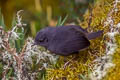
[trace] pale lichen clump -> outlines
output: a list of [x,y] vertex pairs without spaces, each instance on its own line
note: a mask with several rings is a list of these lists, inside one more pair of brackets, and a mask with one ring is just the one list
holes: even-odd
[[115,66],[109,69],[106,76],[102,79],[104,80],[120,80],[120,76],[119,78],[120,74],[120,49],[119,45],[120,47],[119,41],[120,43],[120,35],[117,35],[116,40],[118,47],[115,52],[113,56],[113,60],[112,60],[115,65]]
[[91,75],[91,79],[94,80],[101,80],[104,76],[105,78],[106,73],[107,75],[107,70],[108,72],[110,68],[115,66],[115,64],[111,61],[113,60],[113,56],[116,50],[118,45],[117,45],[115,37],[118,33],[119,35],[118,29],[119,29],[117,26],[115,29],[114,27],[114,31],[111,27],[112,32],[107,32],[106,36],[107,35],[108,35],[110,40],[107,42],[106,43],[106,50],[105,55],[101,57],[96,59],[96,60],[94,61],[98,63],[94,66],[93,71],[93,73]]
[[116,38],[116,34],[117,36],[120,32],[119,33],[120,27],[120,23],[117,23],[116,25],[115,20],[113,16],[113,15],[118,12],[118,6],[117,8],[119,1],[120,3],[120,1],[116,0],[115,0],[113,6],[112,10],[109,12],[106,20],[104,23],[105,24],[104,27],[108,26],[109,31],[104,35],[107,36],[108,40],[106,40],[106,46],[105,55],[101,57],[96,59],[96,60],[94,61],[98,63],[93,67],[93,71],[90,76],[91,80],[100,80],[104,78],[107,74],[108,71],[109,73],[110,68],[114,67],[117,65],[113,63],[113,58],[114,54],[116,51],[119,45],[117,43]]
[[[32,38],[28,37],[25,41],[23,47],[17,51],[16,45],[16,41],[22,39],[20,36],[20,35],[24,35],[24,26],[26,26],[26,24],[22,23],[22,17],[20,16],[20,12],[23,10],[21,10],[17,12],[17,22],[11,31],[5,31],[2,27],[1,25],[0,28],[0,60],[2,60],[3,68],[2,76],[2,80],[12,79],[17,80],[34,80],[39,73],[40,72],[32,71],[32,66],[35,65],[40,64],[39,68],[41,68],[38,70],[46,69],[44,68],[51,67],[50,65],[52,65],[56,63],[58,57],[56,55],[50,54],[46,51],[45,51],[36,45],[34,45],[34,40]],[[8,74],[10,75],[10,73],[7,72],[10,71],[11,69],[11,74],[14,74],[11,76],[8,76]],[[35,59],[36,61],[36,63],[34,63],[34,61]],[[35,58],[33,61],[33,57],[35,57]],[[21,30],[21,32],[19,31],[17,30]]]

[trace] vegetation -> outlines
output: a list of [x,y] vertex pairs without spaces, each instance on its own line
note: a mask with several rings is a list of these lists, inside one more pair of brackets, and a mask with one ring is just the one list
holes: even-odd
[[[117,0],[99,0],[91,1],[89,5],[88,3],[89,9],[85,8],[85,10],[83,10],[83,14],[82,19],[77,12],[78,8],[79,8],[77,4],[72,1],[69,3],[66,1],[62,0],[62,2],[64,2],[67,6],[63,7],[61,8],[66,11],[62,13],[58,13],[62,10],[58,10],[58,12],[51,11],[55,5],[45,7],[44,4],[40,5],[41,4],[35,4],[37,5],[36,10],[39,12],[34,13],[38,20],[36,22],[35,20],[28,22],[22,13],[26,12],[24,11],[18,11],[12,22],[12,28],[7,28],[9,27],[5,26],[7,24],[3,18],[5,14],[3,16],[0,12],[0,79],[7,80],[11,79],[16,80],[25,80],[23,79],[30,80],[30,79],[37,80],[101,80],[119,80],[120,72],[120,68],[119,70],[120,64],[119,60],[120,58],[120,34],[119,36],[120,30],[120,2]],[[83,51],[76,55],[66,56],[60,56],[52,54],[51,54],[43,48],[39,46],[33,45],[34,41],[34,39],[30,37],[29,37],[25,35],[29,35],[28,30],[30,30],[26,27],[30,26],[31,34],[31,35],[35,36],[36,32],[41,28],[46,25],[56,26],[63,25],[67,25],[73,22],[74,22],[74,24],[79,25],[85,28],[89,27],[89,32],[93,31],[104,30],[104,35],[97,39],[91,41],[91,44],[89,48]],[[57,21],[55,16],[58,16],[58,14],[64,14],[59,18],[57,18]],[[77,9],[76,12],[71,12],[71,9]],[[53,17],[52,18],[50,14],[54,14],[56,13],[57,14]],[[46,16],[43,11],[44,11],[46,8]],[[69,5],[70,8],[67,7]],[[57,8],[59,7],[58,5]]]

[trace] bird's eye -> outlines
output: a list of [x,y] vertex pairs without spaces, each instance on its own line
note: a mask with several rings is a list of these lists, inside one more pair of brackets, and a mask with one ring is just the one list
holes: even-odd
[[43,42],[45,40],[43,39],[39,39],[39,42]]
[[39,42],[48,42],[48,39],[46,38],[41,38],[40,37]]

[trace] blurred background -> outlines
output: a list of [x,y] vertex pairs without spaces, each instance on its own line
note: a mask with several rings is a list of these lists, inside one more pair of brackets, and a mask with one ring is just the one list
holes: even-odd
[[69,24],[73,23],[77,25],[84,20],[83,16],[85,12],[93,6],[96,1],[97,0],[0,0],[0,9],[3,16],[4,22],[7,30],[11,29],[13,20],[14,20],[16,16],[16,12],[20,10],[24,10],[21,15],[22,15],[24,23],[28,24],[27,25],[27,27],[25,27],[26,33],[25,33],[26,35],[35,36],[37,32],[38,31],[42,28],[48,26],[56,26],[57,22],[60,17],[65,18],[66,15],[68,15],[67,19],[65,23]]

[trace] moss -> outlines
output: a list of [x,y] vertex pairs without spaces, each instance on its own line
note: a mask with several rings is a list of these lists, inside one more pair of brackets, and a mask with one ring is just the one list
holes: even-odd
[[105,77],[104,80],[120,80],[120,76],[119,78],[120,74],[120,35],[118,35],[117,37],[116,35],[116,40],[118,47],[116,50],[116,51],[113,56],[113,62],[115,65],[115,67],[113,67],[110,69],[109,69],[108,73]]
[[[115,53],[114,52],[113,58],[113,62],[115,65],[115,67],[113,67],[109,70],[107,75],[105,76],[104,80],[120,80],[120,76],[119,78],[120,74],[120,35],[117,35],[116,38],[116,42],[118,46]],[[117,13],[115,13],[112,15],[114,19],[114,23],[117,24],[120,22],[120,17],[119,19],[120,15],[120,2],[117,7],[118,7],[118,9]]]
[[[83,51],[79,53],[79,54],[66,57],[60,57],[59,61],[58,59],[59,65],[59,67],[55,68],[55,67],[51,69],[52,68],[47,69],[47,77],[46,75],[47,80],[51,79],[56,80],[67,80],[65,79],[70,80],[79,80],[81,78],[80,75],[83,74],[87,76],[88,76],[88,70],[89,66],[87,65],[91,65],[90,64],[93,59],[93,57],[89,55],[91,54],[87,53],[87,51]],[[66,64],[69,60],[69,65],[68,63],[65,68],[64,65],[65,67],[65,62]]]
[[[58,61],[58,62],[60,66],[56,68],[52,68],[51,70],[51,68],[47,69],[47,74],[46,79],[51,80],[49,79],[58,80],[79,80],[83,79],[79,76],[82,75],[83,75],[87,77],[89,76],[89,72],[88,69],[93,68],[91,67],[95,64],[91,62],[96,58],[96,57],[104,55],[105,50],[105,46],[103,37],[100,38],[92,41],[91,40],[91,45],[88,50],[83,51],[78,54],[78,58],[74,60],[72,60],[70,59],[74,56],[65,57],[61,57]],[[90,26],[91,30],[96,31],[102,29],[100,30],[104,30],[104,33],[108,32],[108,26],[104,27],[104,22],[105,22],[108,15],[110,11],[113,7],[113,0],[97,0],[97,1],[92,8],[93,9],[92,13],[93,17],[92,15],[92,21]],[[117,66],[116,67],[116,68],[111,69],[109,74],[108,72],[108,76],[104,79],[107,80],[118,80],[120,79],[116,79],[119,78],[120,74],[120,68],[119,70],[120,66],[120,62],[120,56],[119,51],[120,49],[118,49],[118,50],[114,56],[114,60],[112,61],[116,64],[119,64],[119,65],[115,65]],[[79,24],[85,28],[88,26],[88,22],[90,13],[88,10],[84,16],[85,21]],[[120,15],[119,13],[114,13],[113,15],[116,20],[115,23],[117,24],[120,20],[120,18],[116,15]],[[66,62],[68,61],[71,60],[69,64],[67,65],[65,69],[63,67]],[[120,42],[118,41],[119,43],[120,45]],[[111,77],[111,78],[109,77],[110,75]],[[115,77],[112,76],[116,76],[116,78]],[[118,39],[119,41],[120,39]],[[117,72],[114,72],[115,71]],[[117,74],[119,75],[116,75]]]
[[119,78],[120,74],[120,49],[117,49],[117,50],[113,58],[113,62],[115,65],[115,67],[111,68],[108,73],[104,79],[105,80],[120,80],[120,76]]
[[[91,9],[92,7],[92,20],[91,25],[92,29],[101,29],[102,28],[103,30],[104,22],[105,21],[107,16],[109,12],[112,7],[112,4],[113,0],[99,0],[93,5],[92,5]],[[81,24],[82,26],[87,27],[88,27],[89,18],[90,14],[90,10],[89,12],[86,12],[86,14],[84,16],[85,21],[82,23]]]

